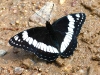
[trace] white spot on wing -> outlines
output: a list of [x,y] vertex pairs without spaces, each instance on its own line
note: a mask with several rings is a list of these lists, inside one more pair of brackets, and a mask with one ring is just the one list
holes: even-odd
[[32,43],[34,47],[37,45],[37,41],[35,40],[33,40],[33,43]]
[[48,47],[46,46],[47,47],[46,50],[47,52],[51,52],[49,50],[49,45]]
[[68,27],[68,32],[72,32],[73,33],[74,32],[72,28]]
[[51,46],[50,45],[48,46],[49,48],[50,53],[54,53]]
[[53,47],[52,46],[54,53],[59,53],[57,49]]
[[22,36],[22,37],[24,41],[27,37],[28,39],[28,35],[27,31],[23,31]]
[[38,48],[39,44],[38,42],[37,45],[34,47]]
[[69,37],[65,36],[64,41],[65,42],[70,43],[71,40],[67,38]]
[[54,52],[51,46],[50,45],[48,46],[50,53],[54,53]]
[[41,49],[41,43],[38,43],[38,47],[36,48]]
[[25,41],[29,43],[30,37],[26,38],[26,40]]
[[64,43],[66,42],[62,42],[61,51],[62,52],[66,49],[66,45]]
[[44,46],[43,45],[44,49],[42,49],[46,52],[47,47],[46,44],[43,44]]
[[29,44],[31,45],[33,41],[33,39],[31,37],[29,40]]
[[67,16],[67,17],[69,21],[74,22],[75,22],[74,18],[70,15]]
[[18,36],[17,34],[15,37],[14,35],[14,39],[17,41],[19,37]]
[[69,32],[67,32],[65,37],[68,37],[71,41],[73,33]]
[[45,49],[44,48],[44,44],[42,42],[41,44],[41,50]]
[[77,15],[75,16],[79,18],[81,16],[79,14],[75,14]]
[[18,39],[18,43],[19,42],[22,40]]
[[69,24],[69,27],[74,28],[76,28],[74,26],[74,22],[69,22],[68,26]]

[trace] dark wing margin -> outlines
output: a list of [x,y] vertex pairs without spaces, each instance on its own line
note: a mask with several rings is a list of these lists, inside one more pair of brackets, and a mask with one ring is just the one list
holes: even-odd
[[75,29],[74,30],[76,37],[77,37],[80,32],[81,28],[85,21],[86,17],[87,16],[83,13],[79,13],[79,16],[78,14],[74,15],[76,14],[70,14],[74,17],[75,23],[74,22],[75,25]]
[[41,59],[43,59],[49,61],[53,61],[58,57],[58,53],[56,48],[54,48],[52,43],[51,40],[50,35],[48,33],[47,29],[44,27],[35,27],[37,28],[32,28],[19,33],[11,38],[9,41],[9,44],[15,47],[19,48],[23,48],[24,50],[32,52],[36,55]]
[[77,38],[75,37],[74,36],[70,43],[66,49],[62,54],[61,52],[61,57],[65,58],[70,56],[71,54],[72,56],[75,49],[77,46]]

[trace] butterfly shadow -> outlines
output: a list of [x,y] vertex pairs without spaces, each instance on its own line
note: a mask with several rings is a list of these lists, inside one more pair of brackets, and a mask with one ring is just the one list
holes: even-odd
[[[15,62],[22,62],[23,64],[23,60],[27,60],[28,59],[32,60],[32,61],[34,65],[39,65],[36,63],[41,63],[49,65],[54,65],[60,68],[60,67],[64,66],[58,61],[60,60],[56,60],[49,62],[51,61],[46,61],[42,59],[39,59],[37,56],[30,52],[23,50],[19,48],[11,48],[11,46],[8,50],[8,52],[5,56],[1,57],[5,60],[12,62],[12,61]],[[63,60],[62,58],[61,62]],[[60,57],[60,59],[61,59],[61,58]]]
[[11,48],[11,46],[8,50],[7,54],[1,58],[5,59],[3,60],[8,60],[12,61],[16,60],[17,61],[21,61],[25,59],[29,59],[27,58],[31,59],[34,54],[31,53],[26,51],[19,48]]

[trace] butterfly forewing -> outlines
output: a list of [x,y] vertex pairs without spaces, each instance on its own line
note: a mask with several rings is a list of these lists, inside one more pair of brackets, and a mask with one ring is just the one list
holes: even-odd
[[80,13],[78,14],[74,14],[70,15],[73,16],[75,21],[74,25],[75,23],[74,27],[75,25],[74,31],[75,36],[76,34],[76,38],[80,32],[82,26],[86,18],[85,14],[84,13]]
[[84,22],[86,17],[84,13],[77,13],[75,14],[71,14],[67,16],[65,16],[59,19],[52,24],[54,29],[60,31],[60,32],[64,32],[64,33],[68,32],[68,27],[71,31],[71,29],[75,31],[73,33],[77,35],[78,35],[81,29],[82,25]]

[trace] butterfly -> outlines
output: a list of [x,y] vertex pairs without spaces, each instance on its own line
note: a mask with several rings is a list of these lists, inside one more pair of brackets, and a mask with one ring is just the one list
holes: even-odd
[[86,18],[86,15],[83,13],[76,13],[74,14],[70,14],[61,18],[57,20],[51,25],[50,22],[47,21],[46,23],[46,27],[37,27],[28,29],[21,32],[12,37],[9,41],[9,44],[12,46],[19,48],[23,48],[25,50],[32,52],[38,57],[41,59],[43,59],[49,61],[53,61],[57,59],[59,55],[60,56],[64,58],[68,57],[73,54],[73,52],[77,46],[77,37],[80,32],[82,25],[84,22]]

